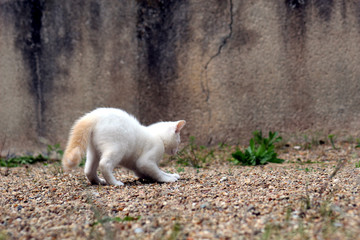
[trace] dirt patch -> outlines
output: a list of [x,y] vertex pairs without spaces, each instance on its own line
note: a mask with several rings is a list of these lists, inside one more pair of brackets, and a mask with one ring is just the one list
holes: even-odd
[[[8,169],[0,168],[0,239],[164,239],[316,239],[360,239],[360,196],[359,191],[360,169],[354,165],[359,162],[358,156],[360,152],[351,145],[343,145],[340,149],[334,150],[328,145],[309,150],[284,149],[279,156],[287,161],[283,165],[270,164],[260,167],[251,167],[235,166],[226,161],[227,154],[215,152],[214,156],[204,168],[180,167],[173,162],[162,168],[172,172],[180,171],[181,180],[175,183],[165,184],[151,183],[140,181],[129,171],[117,168],[115,176],[125,183],[123,187],[105,186],[90,186],[80,168],[68,174],[63,174],[59,163],[39,164]],[[329,179],[340,160],[345,163],[334,177]]]

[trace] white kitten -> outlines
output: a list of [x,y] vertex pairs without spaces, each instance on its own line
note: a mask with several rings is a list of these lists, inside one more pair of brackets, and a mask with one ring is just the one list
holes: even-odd
[[[160,182],[175,182],[181,177],[177,174],[171,174],[161,171],[157,165],[162,158],[164,153],[173,154],[177,152],[180,141],[180,131],[184,126],[186,122],[182,120],[175,122],[159,122],[146,127],[140,124],[137,119],[125,112],[119,109],[109,108],[98,108],[77,120],[72,128],[68,142],[62,161],[63,166],[65,170],[76,167],[80,162],[86,150],[85,175],[92,184],[104,184],[123,185],[122,181],[117,181],[112,173],[114,167],[120,165],[134,171],[137,176],[144,179],[151,179]],[[98,167],[106,180],[100,179],[97,174]]]

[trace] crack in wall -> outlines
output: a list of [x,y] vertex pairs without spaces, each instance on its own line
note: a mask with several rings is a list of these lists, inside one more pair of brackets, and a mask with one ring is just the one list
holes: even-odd
[[[221,54],[222,50],[232,36],[233,32],[233,27],[232,29],[233,23],[233,1],[229,0],[230,7],[229,5],[230,22],[228,24],[229,32],[223,39],[221,43],[218,48],[217,52],[213,55],[210,58],[206,63],[201,74],[202,76],[205,72],[205,74],[204,78],[201,78],[201,82],[200,83],[203,94],[204,92],[205,98],[205,102],[207,106],[208,118],[208,124],[210,124],[210,121],[212,117],[212,111],[210,105],[209,107],[210,91],[208,83],[208,75],[207,71],[210,64],[213,60]],[[207,131],[211,132],[212,131],[210,126],[206,124],[203,124]],[[207,144],[210,145],[213,141],[212,137],[210,137]]]
[[207,71],[208,67],[214,58],[218,57],[220,55],[223,48],[227,43],[230,38],[232,37],[233,31],[232,27],[233,25],[233,1],[231,0],[229,0],[230,5],[229,9],[230,17],[230,21],[228,25],[229,31],[228,35],[225,36],[222,41],[218,48],[217,52],[212,56],[210,58],[207,62],[204,67],[205,75],[205,82],[204,84],[202,80],[201,83],[201,87],[203,91],[203,92],[206,96],[206,102],[208,102],[210,95],[210,91],[208,85],[208,80]]
[[232,28],[233,22],[233,4],[232,0],[229,0],[230,6],[229,12],[230,14],[230,23],[228,24],[229,30],[229,34],[226,36],[225,37],[219,47],[217,53],[212,56],[211,57],[206,64],[204,68],[206,71],[208,67],[212,60],[221,54],[222,48],[226,45],[227,41],[231,38],[233,32]]

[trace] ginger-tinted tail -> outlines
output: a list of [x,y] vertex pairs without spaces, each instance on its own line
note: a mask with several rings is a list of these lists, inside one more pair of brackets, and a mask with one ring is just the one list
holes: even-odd
[[97,119],[93,116],[85,115],[85,116],[76,121],[70,133],[69,139],[62,159],[62,163],[64,170],[68,170],[75,167],[79,165],[81,160],[84,155],[90,139],[92,131],[94,127]]

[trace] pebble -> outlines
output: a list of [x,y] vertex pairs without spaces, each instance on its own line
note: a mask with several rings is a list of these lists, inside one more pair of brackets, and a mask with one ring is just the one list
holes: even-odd
[[145,231],[141,228],[136,228],[134,231],[135,234],[139,234],[144,232]]
[[226,178],[225,176],[221,178],[220,181],[221,182],[227,181],[228,180],[227,177]]

